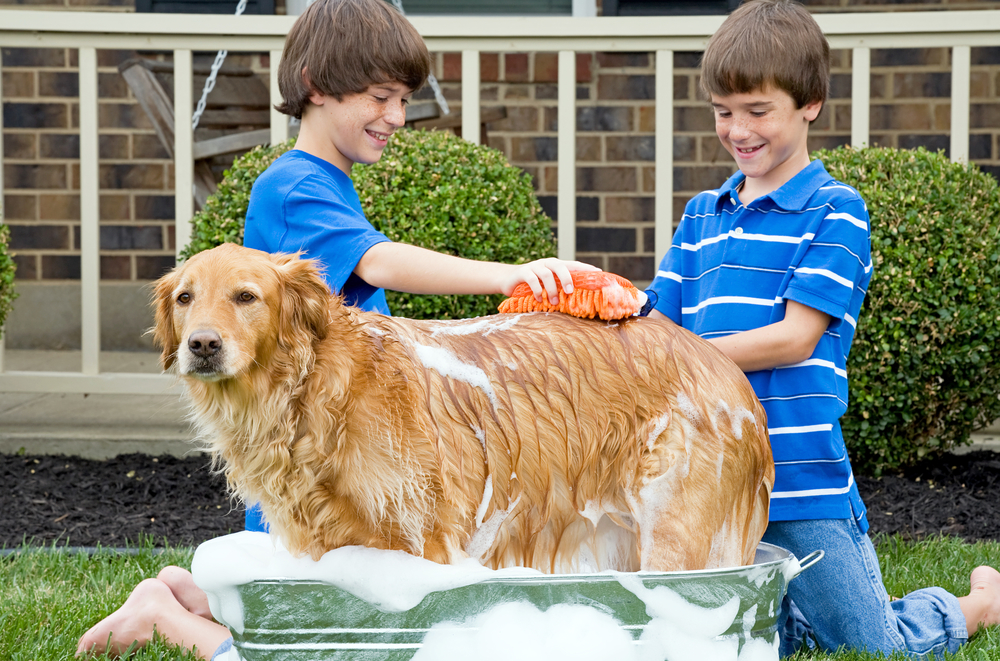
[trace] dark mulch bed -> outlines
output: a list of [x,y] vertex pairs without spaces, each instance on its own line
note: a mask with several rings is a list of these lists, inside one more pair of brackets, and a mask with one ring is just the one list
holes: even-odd
[[[224,480],[210,471],[208,458],[201,454],[182,459],[167,456],[125,455],[101,462],[72,457],[0,455],[0,547],[16,547],[26,540],[33,544],[68,544],[74,546],[123,546],[138,542],[144,535],[175,545],[193,545],[222,534],[242,530],[243,510],[226,495]],[[867,506],[872,533],[899,533],[914,539],[943,533],[970,540],[1000,540],[1000,455],[986,451],[934,460],[896,475],[857,480]]]

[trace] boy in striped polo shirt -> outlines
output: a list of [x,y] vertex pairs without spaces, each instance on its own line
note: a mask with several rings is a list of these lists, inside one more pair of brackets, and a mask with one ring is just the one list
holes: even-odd
[[807,145],[809,124],[819,116],[829,88],[829,46],[818,25],[802,6],[790,0],[751,0],[732,13],[709,43],[703,58],[701,84],[714,109],[717,136],[740,168],[720,189],[700,193],[689,202],[673,242],[649,290],[653,317],[665,316],[711,342],[742,368],[765,408],[777,476],[770,504],[770,523],[763,540],[788,549],[799,557],[823,548],[826,558],[792,582],[782,609],[782,655],[791,654],[803,641],[830,651],[843,646],[887,653],[896,650],[918,655],[953,652],[983,625],[1000,622],[1000,573],[988,566],[972,572],[970,594],[959,599],[940,588],[920,590],[893,602],[886,593],[839,423],[848,403],[847,357],[872,271],[868,210],[855,189],[831,178],[820,161],[810,161]]

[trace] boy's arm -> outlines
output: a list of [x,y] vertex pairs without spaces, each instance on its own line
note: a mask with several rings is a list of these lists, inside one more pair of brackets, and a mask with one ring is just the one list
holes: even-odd
[[372,286],[415,294],[489,294],[502,293],[509,296],[520,282],[528,283],[538,300],[545,292],[553,304],[558,303],[559,283],[567,295],[573,291],[571,271],[600,269],[584,263],[547,258],[520,265],[514,265],[465,259],[402,243],[382,242],[370,247],[355,267],[354,273]]
[[[792,300],[787,300],[784,320],[769,325],[727,336],[707,340],[719,349],[745,372],[763,370],[799,363],[809,358],[832,319],[830,315]],[[653,318],[667,318],[654,309],[649,316]]]

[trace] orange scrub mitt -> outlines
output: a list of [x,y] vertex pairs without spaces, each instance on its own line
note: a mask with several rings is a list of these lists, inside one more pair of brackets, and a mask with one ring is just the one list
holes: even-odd
[[644,292],[640,292],[629,280],[612,273],[601,271],[572,271],[574,290],[569,296],[559,287],[559,303],[554,305],[547,300],[537,301],[529,286],[525,283],[518,284],[511,296],[499,305],[499,311],[503,313],[520,313],[536,311],[556,311],[583,318],[592,318],[597,317],[603,320],[616,320],[632,316],[638,313],[647,300]]

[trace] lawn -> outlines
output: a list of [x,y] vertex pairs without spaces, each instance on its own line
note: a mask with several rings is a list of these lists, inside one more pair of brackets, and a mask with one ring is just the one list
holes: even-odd
[[[133,586],[144,578],[154,576],[164,565],[173,564],[189,567],[192,553],[188,548],[158,549],[150,542],[129,554],[100,553],[92,555],[57,552],[20,552],[0,558],[0,659],[7,661],[64,661],[72,658],[79,635],[122,603]],[[954,538],[935,538],[915,543],[890,537],[879,540],[878,550],[887,587],[891,595],[901,596],[918,588],[937,585],[961,596],[968,592],[968,573],[979,564],[1000,565],[1000,543],[986,542],[970,544]],[[966,661],[995,661],[1000,658],[1000,627],[993,627],[978,636],[952,659]],[[135,660],[190,661],[194,657],[157,641],[134,656]],[[858,653],[820,654],[798,654],[797,660],[865,661],[882,657]]]

